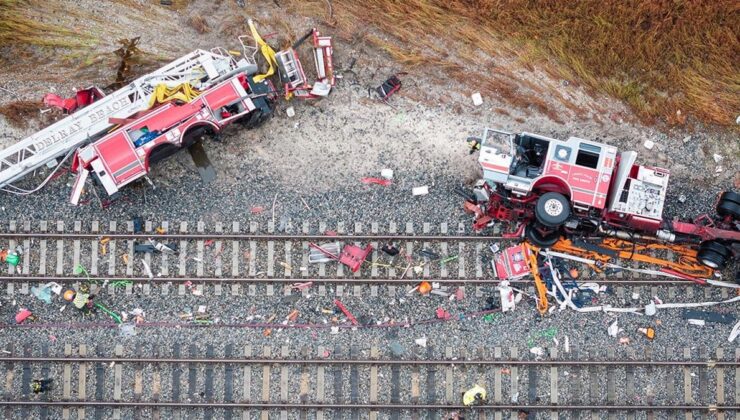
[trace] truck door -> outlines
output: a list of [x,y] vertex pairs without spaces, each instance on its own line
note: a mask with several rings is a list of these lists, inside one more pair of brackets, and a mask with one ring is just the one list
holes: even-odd
[[137,155],[134,146],[124,131],[122,131],[114,135],[95,144],[96,151],[99,158],[91,163],[96,174],[106,189],[109,194],[113,194],[122,186],[138,178],[146,173],[145,167]]

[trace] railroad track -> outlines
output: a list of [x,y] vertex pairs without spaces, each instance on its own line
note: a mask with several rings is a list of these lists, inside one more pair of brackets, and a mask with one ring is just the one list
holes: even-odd
[[[402,233],[394,222],[389,223],[383,234],[378,223],[370,224],[370,233],[365,233],[365,225],[356,222],[352,234],[340,222],[334,231],[320,223],[314,233],[309,223],[303,223],[300,234],[289,224],[282,226],[283,233],[276,233],[274,223],[268,222],[266,228],[252,221],[246,232],[235,222],[228,231],[219,223],[208,233],[203,222],[196,223],[196,232],[189,232],[187,223],[181,223],[175,233],[166,221],[157,225],[145,221],[143,232],[135,233],[133,223],[128,221],[124,229],[112,221],[104,230],[99,222],[93,222],[83,230],[82,222],[74,222],[70,232],[64,222],[51,223],[42,221],[32,228],[31,222],[18,223],[11,221],[0,235],[7,242],[0,245],[13,249],[20,246],[24,253],[21,264],[17,268],[7,267],[7,275],[0,279],[9,280],[25,277],[30,281],[46,279],[61,281],[75,278],[75,267],[82,266],[88,275],[103,279],[125,278],[133,281],[162,282],[177,280],[197,280],[201,282],[256,282],[289,283],[301,278],[310,278],[328,282],[367,283],[403,283],[420,278],[459,283],[485,283],[491,280],[490,262],[493,252],[488,248],[495,243],[502,248],[514,242],[499,235],[467,235],[461,222],[453,233],[446,222],[435,228],[424,222],[419,233],[418,227],[408,222]],[[335,262],[310,264],[308,257],[311,242],[373,245],[374,251],[358,273],[352,273],[344,266]],[[593,278],[607,283],[644,284],[686,284],[685,280],[673,280],[621,271],[615,273],[601,274]],[[147,243],[149,238],[177,245],[177,254],[135,252],[135,243]],[[380,247],[388,243],[394,243],[401,253],[393,258],[380,251]],[[429,251],[437,257],[426,258],[421,251]],[[150,278],[145,266],[149,267],[156,278]]]
[[[166,355],[142,356],[140,348],[127,352],[117,344],[111,357],[104,350],[66,344],[63,355],[50,355],[45,345],[36,356],[29,347],[17,351],[11,348],[0,359],[5,372],[3,405],[6,418],[28,418],[37,414],[42,418],[256,418],[392,418],[441,418],[454,410],[466,410],[461,404],[461,392],[477,383],[488,390],[488,404],[466,411],[466,418],[516,418],[520,410],[528,411],[534,418],[570,418],[589,416],[593,418],[655,418],[705,416],[730,419],[740,411],[740,349],[718,348],[710,354],[706,349],[667,349],[659,360],[649,351],[641,356],[628,349],[617,356],[612,349],[605,354],[571,352],[559,354],[556,348],[547,349],[545,357],[536,357],[526,349],[496,347],[474,351],[427,347],[417,358],[396,359],[377,348],[304,348],[298,349],[225,345],[217,348],[209,344],[204,348],[176,346]],[[52,390],[36,395],[28,387],[33,378],[52,378]]]

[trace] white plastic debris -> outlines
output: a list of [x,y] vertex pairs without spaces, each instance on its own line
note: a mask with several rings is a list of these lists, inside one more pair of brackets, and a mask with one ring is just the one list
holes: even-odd
[[717,154],[713,154],[713,158],[716,163],[719,163],[723,161],[724,157],[724,156]]
[[657,311],[656,304],[655,302],[652,302],[645,306],[645,315],[649,316],[653,316],[655,315]]
[[481,94],[478,92],[476,92],[471,95],[472,102],[473,101],[474,106],[479,106],[483,104],[483,102]]
[[519,392],[515,393],[511,396],[511,402],[513,403],[517,403],[518,401]]
[[309,92],[313,95],[325,97],[326,96],[330,93],[331,89],[331,85],[327,83],[323,82],[315,82],[311,91]]
[[204,305],[199,305],[197,312],[202,314],[205,313],[206,313],[207,307]]
[[515,309],[516,302],[513,290],[510,286],[510,283],[507,281],[502,281],[498,287],[500,293],[501,307],[502,312],[507,312],[507,311]]
[[569,337],[567,336],[565,336],[564,341],[564,351],[567,353],[571,352],[570,351]]
[[331,329],[330,333],[334,335],[338,334],[339,332],[339,327],[337,326],[332,326]]
[[689,135],[683,138],[683,142],[684,144],[688,142],[693,138],[691,137],[693,136]]
[[687,320],[688,324],[698,326],[704,326],[705,324],[705,320],[699,319],[689,319]]
[[640,295],[639,293],[633,292],[631,297],[632,297],[633,300],[635,300],[639,299]]
[[654,142],[650,140],[646,140],[643,145],[646,149],[651,150],[654,148],[655,144]]
[[418,345],[426,348],[427,344],[427,339],[426,337],[422,337],[422,338],[415,339],[415,343]]
[[614,337],[616,337],[621,330],[618,325],[618,321],[616,319],[608,328],[608,332],[609,336]]
[[542,357],[544,354],[544,350],[540,347],[532,347],[534,348],[530,348],[530,353],[531,353],[539,357]]
[[62,290],[62,286],[59,284],[55,282],[50,282],[46,284],[42,287],[47,288],[49,288],[54,294],[59,295],[60,294]]
[[728,336],[728,340],[729,342],[733,342],[740,334],[740,322],[736,323],[731,331],[730,335]]
[[394,173],[395,172],[391,169],[387,168],[381,170],[381,177],[387,179],[393,179]]
[[490,248],[491,252],[496,253],[500,250],[500,246],[498,243],[494,243],[492,244],[491,244],[489,248]]
[[412,190],[412,195],[415,196],[425,195],[429,194],[429,191],[428,186],[421,186],[419,187],[414,187]]
[[287,108],[286,111],[287,116],[292,118],[293,117],[295,116],[295,111],[293,107],[291,106]]
[[154,276],[149,265],[146,261],[142,259],[141,261],[144,267],[145,271],[145,272],[150,279],[153,279],[154,277]]

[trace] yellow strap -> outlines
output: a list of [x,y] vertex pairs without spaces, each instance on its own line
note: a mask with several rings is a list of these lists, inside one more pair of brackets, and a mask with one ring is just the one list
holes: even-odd
[[253,78],[255,82],[260,82],[272,76],[275,72],[275,67],[277,67],[276,53],[261,37],[257,31],[251,19],[248,22],[252,36],[260,48],[261,52],[269,66],[268,70],[265,74],[255,75]]
[[170,88],[165,84],[160,84],[156,86],[150,98],[149,105],[151,107],[158,103],[165,103],[174,100],[179,100],[185,102],[190,102],[201,93],[195,89],[188,83],[184,83],[171,88]]

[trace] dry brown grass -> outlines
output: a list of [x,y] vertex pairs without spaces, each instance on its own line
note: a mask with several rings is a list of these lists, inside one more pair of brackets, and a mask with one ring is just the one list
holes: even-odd
[[199,34],[203,34],[209,32],[211,30],[206,20],[203,16],[196,14],[192,14],[188,20],[188,24],[196,30]]
[[0,115],[3,115],[10,124],[16,127],[26,128],[31,120],[38,120],[43,104],[39,102],[29,101],[14,101],[0,106]]
[[[506,82],[515,78],[507,59],[513,56],[518,64],[529,69],[538,68],[555,77],[563,78],[624,101],[644,120],[660,119],[671,124],[682,124],[689,114],[704,122],[731,125],[740,106],[740,45],[738,39],[740,28],[740,3],[729,0],[689,1],[586,0],[582,1],[480,0],[332,0],[331,17],[325,0],[295,0],[293,10],[308,11],[324,19],[338,35],[350,38],[357,28],[367,25],[393,37],[368,39],[406,66],[436,66],[459,80],[467,76],[457,73],[463,65],[469,65],[491,57],[497,66],[480,70],[481,84],[491,84],[503,100],[512,103],[532,103],[537,108],[547,107],[536,99],[556,91],[557,86],[539,92]],[[556,96],[556,100],[578,115],[582,113],[564,98]]]
[[0,46],[27,46],[31,45],[45,47],[81,48],[88,46],[92,39],[87,35],[74,30],[68,29],[42,22],[37,15],[37,11],[40,10],[38,1],[30,0],[0,0]]

